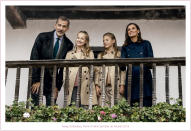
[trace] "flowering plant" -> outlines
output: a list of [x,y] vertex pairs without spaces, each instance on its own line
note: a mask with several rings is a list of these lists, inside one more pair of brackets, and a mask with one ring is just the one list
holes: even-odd
[[114,112],[114,114],[111,114],[111,116],[113,119],[118,117],[117,116]]
[[92,110],[86,110],[82,108],[78,108],[73,105],[74,106],[69,106],[64,108],[60,108],[57,106],[51,106],[47,107],[44,105],[39,106],[35,106],[31,105],[31,109],[27,109],[25,103],[23,102],[18,102],[20,103],[15,102],[10,106],[6,106],[6,110],[5,114],[7,123],[8,122],[43,122],[141,122],[139,121],[146,122],[185,122],[185,112],[186,114],[185,109],[184,107],[180,105],[180,101],[177,101],[177,103],[170,105],[172,104],[164,103],[159,103],[150,107],[145,107],[141,108],[136,105],[132,107],[127,104],[126,100],[122,100],[116,105],[111,108],[107,107],[94,106]]
[[100,111],[101,116],[102,115],[103,115],[107,114],[103,111]]
[[29,118],[30,116],[31,115],[27,112],[26,111],[23,115],[24,118]]

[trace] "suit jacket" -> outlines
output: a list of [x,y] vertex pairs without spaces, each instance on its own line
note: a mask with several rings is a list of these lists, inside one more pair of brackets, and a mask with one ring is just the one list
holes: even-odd
[[[54,34],[55,29],[54,31],[48,32],[44,32],[39,34],[36,39],[31,52],[30,60],[44,60],[55,59],[53,58]],[[68,51],[72,50],[73,47],[73,43],[64,35],[59,51],[56,57],[56,59],[65,59],[65,57]],[[44,79],[44,89],[43,91],[44,95],[47,94],[51,93],[52,81],[52,69],[45,68]],[[58,69],[57,68],[56,83],[56,87],[60,90],[62,85],[63,73],[63,68],[60,68],[58,73]],[[40,68],[33,68],[32,73],[32,84],[38,82],[40,82]]]

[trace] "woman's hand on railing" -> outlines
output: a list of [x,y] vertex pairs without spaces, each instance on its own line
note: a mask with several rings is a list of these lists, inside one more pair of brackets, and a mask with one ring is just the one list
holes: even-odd
[[95,88],[96,86],[96,95],[99,97],[101,95],[101,91],[99,87],[99,86],[96,85]]
[[120,85],[120,88],[119,93],[122,95],[124,95],[125,90],[125,86],[124,85]]
[[33,94],[38,94],[40,86],[40,82],[37,82],[33,84],[31,88],[32,95]]

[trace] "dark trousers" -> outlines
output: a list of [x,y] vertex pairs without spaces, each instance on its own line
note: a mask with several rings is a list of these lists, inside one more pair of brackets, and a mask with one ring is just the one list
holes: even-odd
[[[152,105],[152,97],[146,97],[144,98],[143,99],[143,106],[147,107],[151,107]],[[138,103],[139,103],[139,99],[134,99],[136,100],[131,100],[131,106],[133,106],[133,104]]]
[[[38,106],[39,104],[39,94],[31,94],[32,102],[34,105],[34,106]],[[46,106],[51,106],[51,94],[47,94],[45,95],[46,101]],[[55,99],[54,102],[56,105],[56,100],[58,99]]]

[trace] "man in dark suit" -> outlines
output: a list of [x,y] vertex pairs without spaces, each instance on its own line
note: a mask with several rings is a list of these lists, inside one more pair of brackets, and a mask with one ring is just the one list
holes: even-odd
[[[65,32],[69,29],[69,25],[70,23],[69,19],[63,16],[60,16],[56,21],[55,27],[54,25],[55,30],[50,32],[44,32],[39,34],[36,39],[31,52],[30,60],[39,60],[58,59],[65,59],[65,57],[68,51],[72,50],[73,46],[73,43],[66,37]],[[40,79],[40,68],[33,68],[32,73],[32,79],[31,96],[33,100],[32,101],[35,105],[39,105],[39,99]],[[50,107],[51,102],[52,82],[52,69],[45,68],[44,77],[44,82],[43,95],[45,95],[46,99],[46,105]],[[57,69],[56,81],[56,85],[54,97],[56,103],[56,101],[58,95],[58,91],[61,89],[63,77],[63,68],[59,68],[61,69]]]

